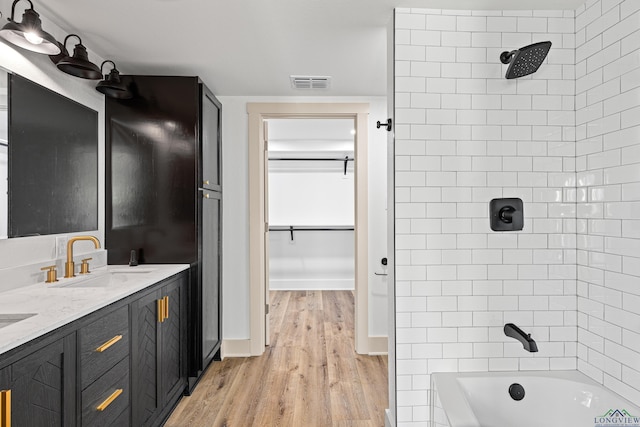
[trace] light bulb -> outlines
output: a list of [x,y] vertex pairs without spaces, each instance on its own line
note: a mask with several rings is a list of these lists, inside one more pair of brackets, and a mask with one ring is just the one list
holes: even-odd
[[42,43],[43,42],[43,38],[32,32],[26,32],[25,34],[25,38],[31,43],[35,45],[38,45]]

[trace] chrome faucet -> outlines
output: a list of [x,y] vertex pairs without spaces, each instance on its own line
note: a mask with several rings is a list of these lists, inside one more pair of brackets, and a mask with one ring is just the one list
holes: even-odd
[[89,241],[93,241],[96,249],[100,249],[100,242],[95,236],[76,236],[69,239],[67,245],[67,261],[65,264],[65,273],[64,278],[70,278],[75,277],[75,265],[73,261],[73,244],[77,241],[85,240]]
[[531,334],[527,334],[514,324],[512,323],[508,323],[504,325],[504,332],[506,336],[511,337],[516,339],[522,343],[525,350],[531,352],[538,352],[537,345],[535,341],[531,336]]

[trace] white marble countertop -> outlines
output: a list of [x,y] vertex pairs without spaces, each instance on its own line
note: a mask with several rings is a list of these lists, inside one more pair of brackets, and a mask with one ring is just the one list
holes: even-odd
[[[68,279],[61,278],[54,284],[39,283],[18,288],[0,293],[0,354],[8,351],[119,300],[146,288],[162,280],[189,268],[189,264],[151,265],[146,264],[135,267],[112,265],[95,269],[90,274]],[[25,317],[20,315],[33,315],[25,319],[3,327],[3,319]]]

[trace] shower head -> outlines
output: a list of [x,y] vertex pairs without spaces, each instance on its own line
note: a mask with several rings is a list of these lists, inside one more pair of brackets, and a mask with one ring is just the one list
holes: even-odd
[[511,79],[522,77],[536,72],[546,57],[552,44],[549,40],[529,45],[518,50],[501,52],[500,59],[503,64],[509,64],[505,77]]

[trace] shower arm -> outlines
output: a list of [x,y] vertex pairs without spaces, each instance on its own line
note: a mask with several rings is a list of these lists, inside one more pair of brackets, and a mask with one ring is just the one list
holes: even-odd
[[510,63],[513,57],[518,51],[519,50],[514,50],[510,52],[506,51],[502,52],[500,56],[500,61],[505,65]]

